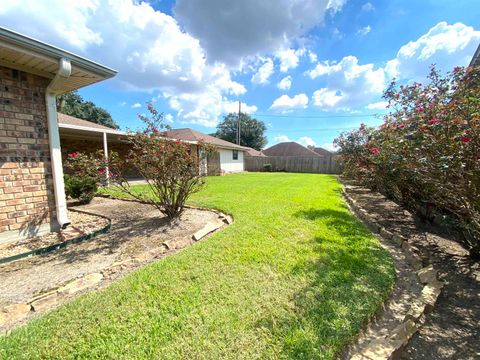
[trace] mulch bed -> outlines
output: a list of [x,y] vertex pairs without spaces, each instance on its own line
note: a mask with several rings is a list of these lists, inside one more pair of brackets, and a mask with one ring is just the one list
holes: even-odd
[[[0,333],[9,329],[83,292],[107,285],[116,279],[148,263],[172,254],[196,242],[191,236],[211,223],[217,223],[219,227],[225,224],[223,215],[214,211],[199,209],[186,209],[178,221],[170,222],[162,217],[158,210],[149,205],[136,202],[102,198],[95,198],[90,205],[76,206],[76,210],[81,210],[105,216],[110,219],[112,225],[109,232],[86,241],[47,254],[25,258],[20,260],[0,265]],[[71,220],[89,217],[72,212]],[[88,226],[86,221],[84,226],[79,227],[79,231],[88,231]],[[37,245],[45,244],[37,241]],[[56,239],[53,235],[52,242]]]
[[480,328],[479,324],[480,314],[480,264],[468,257],[468,251],[464,248],[449,234],[435,226],[420,221],[396,203],[387,199],[380,194],[362,188],[350,193],[358,203],[374,217],[379,224],[400,233],[407,238],[412,245],[419,249],[422,257],[428,258],[438,272],[439,278],[445,285],[433,311],[428,315],[423,325],[403,351],[402,359],[460,359],[464,360],[480,358]]
[[98,230],[103,228],[109,224],[109,219],[91,214],[87,214],[82,212],[68,211],[68,217],[71,223],[67,228],[56,232],[50,232],[44,235],[2,244],[0,244],[0,259],[2,259],[44,248],[61,243],[82,236],[90,234]]

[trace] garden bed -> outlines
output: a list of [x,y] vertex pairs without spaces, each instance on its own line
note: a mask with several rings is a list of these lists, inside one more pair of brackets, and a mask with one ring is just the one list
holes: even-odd
[[41,236],[0,244],[0,264],[16,260],[22,258],[22,255],[29,256],[52,251],[68,242],[79,238],[83,238],[87,239],[90,235],[97,233],[104,229],[107,230],[110,223],[109,219],[105,217],[83,212],[68,210],[68,217],[71,223],[66,229],[61,229],[56,232],[50,232]]
[[[187,209],[178,221],[170,223],[160,216],[159,211],[148,205],[136,202],[101,198],[95,198],[90,205],[76,206],[76,210],[93,212],[109,217],[112,221],[112,228],[108,233],[48,254],[26,258],[22,260],[0,265],[0,331],[8,330],[26,320],[54,307],[79,294],[97,287],[101,287],[143,265],[154,260],[171,254],[178,250],[194,243],[192,235],[213,223],[217,224],[216,229],[225,223],[218,212],[198,209]],[[85,224],[79,228],[86,232],[89,228],[87,219],[92,219],[87,214],[71,211],[72,220],[84,219]],[[47,244],[37,242],[41,247]]]

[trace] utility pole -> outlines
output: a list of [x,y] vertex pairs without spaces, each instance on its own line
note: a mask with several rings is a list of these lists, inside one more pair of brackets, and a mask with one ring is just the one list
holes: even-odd
[[237,128],[237,144],[240,145],[241,129],[241,102],[239,101],[238,119]]

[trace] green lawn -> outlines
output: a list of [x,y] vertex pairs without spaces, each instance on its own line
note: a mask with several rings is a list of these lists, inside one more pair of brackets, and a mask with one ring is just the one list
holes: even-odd
[[325,175],[273,173],[251,173],[208,178],[208,185],[191,199],[192,204],[220,209],[234,216],[235,222],[213,236],[167,258],[150,264],[100,291],[83,296],[36,320],[0,339],[0,357],[7,359],[26,358],[103,358],[121,359],[144,358],[181,359],[332,359],[349,343],[387,295],[394,282],[394,270],[391,258],[378,242],[349,212],[340,195],[341,187],[334,177]]

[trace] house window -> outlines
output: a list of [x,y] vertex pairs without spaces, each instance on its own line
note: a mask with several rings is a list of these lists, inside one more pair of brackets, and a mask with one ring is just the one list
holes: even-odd
[[233,160],[238,160],[238,150],[233,150]]

